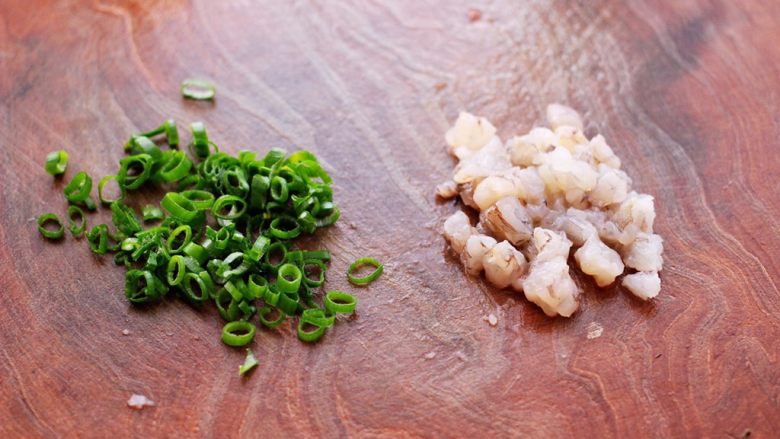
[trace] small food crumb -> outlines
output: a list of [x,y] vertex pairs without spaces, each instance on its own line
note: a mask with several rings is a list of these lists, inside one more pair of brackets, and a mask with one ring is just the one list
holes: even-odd
[[155,402],[143,395],[137,394],[132,394],[130,398],[128,399],[127,403],[128,407],[138,410],[142,410],[145,406],[155,406]]
[[488,323],[492,326],[496,326],[498,322],[498,319],[496,315],[491,313],[491,314],[488,315],[487,319]]
[[424,358],[429,360],[435,358],[436,356],[436,352],[432,351],[427,353],[424,356]]
[[434,85],[434,86],[437,91],[441,91],[445,89],[447,87],[447,83],[445,82],[439,82]]
[[471,23],[481,20],[482,14],[481,10],[474,8],[470,8],[468,12],[468,18]]
[[461,352],[463,351],[459,351],[455,353],[455,356],[462,361],[464,361],[464,362],[468,360],[468,358],[465,353]]
[[603,332],[603,328],[599,323],[595,322],[591,322],[588,326],[587,328],[588,332],[587,335],[587,339],[593,339],[597,338],[601,336]]
[[127,329],[123,329],[122,331],[122,335],[126,336],[130,334],[130,331]]

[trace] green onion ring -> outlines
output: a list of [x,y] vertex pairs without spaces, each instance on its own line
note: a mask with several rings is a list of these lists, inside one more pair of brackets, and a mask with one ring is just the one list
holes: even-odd
[[90,250],[99,255],[105,254],[108,247],[108,228],[106,224],[100,224],[93,227],[87,235],[87,238]]
[[[255,334],[256,330],[254,325],[245,321],[235,321],[227,323],[223,328],[222,333],[222,341],[229,346],[238,347],[244,346],[251,342]],[[237,334],[237,332],[245,332],[242,334]]]
[[[287,249],[283,243],[278,241],[273,243],[268,247],[267,251],[264,256],[264,261],[269,265],[275,270],[279,270],[278,269],[286,258]],[[271,259],[277,251],[281,251],[280,261],[276,264],[272,264]]]
[[209,146],[210,143],[208,137],[205,126],[202,122],[194,122],[190,125],[192,136],[192,141],[190,144],[191,151],[196,158],[204,159],[210,155]]
[[[64,227],[61,221],[57,215],[53,213],[44,213],[38,217],[37,222],[39,232],[47,239],[53,239],[53,240],[62,238],[64,235]],[[48,223],[52,223],[56,225],[57,229],[53,230],[49,230],[45,227]]]
[[176,123],[174,119],[169,119],[163,124],[164,132],[165,132],[168,145],[173,148],[178,147],[179,141],[179,135]]
[[170,151],[167,161],[163,165],[159,172],[160,176],[164,182],[173,182],[181,180],[188,175],[192,166],[192,162],[183,151]]
[[281,311],[288,315],[293,315],[297,312],[300,305],[299,302],[300,297],[297,292],[283,292],[282,293],[280,289],[280,294],[276,305]]
[[[125,292],[126,298],[132,303],[146,303],[160,298],[167,290],[160,280],[149,270],[135,270],[130,270],[126,273]],[[143,286],[139,283],[143,280]]]
[[[247,206],[245,201],[241,198],[233,195],[223,195],[216,199],[212,207],[212,214],[217,218],[231,220],[236,219],[242,216],[246,210]],[[222,213],[223,209],[230,206],[230,210],[226,213]],[[235,211],[237,205],[239,206],[237,211]]]
[[180,192],[180,194],[191,202],[199,211],[210,210],[214,202],[215,197],[211,192],[203,190],[188,190]]
[[354,312],[357,304],[357,298],[350,294],[340,291],[330,291],[325,294],[323,302],[326,309],[333,314],[339,313],[348,314]]
[[246,179],[244,171],[240,168],[236,167],[236,168],[229,169],[222,172],[221,177],[222,187],[229,193],[227,194],[238,196],[244,198],[249,191],[249,184]]
[[74,203],[85,201],[89,196],[92,186],[92,180],[86,172],[82,171],[75,175],[69,183],[64,187],[63,192],[67,200]]
[[[98,187],[98,197],[102,204],[109,205],[114,202],[122,200],[124,197],[124,189],[118,184],[117,176],[113,175],[108,175],[103,177],[99,180]],[[116,182],[120,193],[118,198],[112,199],[106,198],[103,194],[103,189],[106,184],[112,180]]]
[[[238,311],[238,307],[237,302],[235,302],[229,292],[226,289],[222,288],[215,293],[214,299],[218,312],[223,319],[230,321],[235,320],[237,316]],[[226,298],[230,300],[226,309],[224,304]]]
[[[87,220],[85,215],[82,209],[77,206],[69,205],[67,210],[67,218],[69,225],[69,229],[73,237],[78,237],[82,236],[85,232],[87,225]],[[74,216],[78,217],[74,220]]]
[[299,290],[302,278],[302,271],[295,265],[290,263],[286,263],[279,268],[277,274],[277,285],[280,291],[284,293],[291,293],[296,292]]
[[168,192],[162,199],[160,203],[161,207],[167,211],[172,217],[186,223],[191,222],[196,219],[198,212],[195,206],[191,201],[180,194],[175,192]]
[[300,318],[305,322],[320,326],[328,327],[332,326],[335,322],[335,317],[334,313],[327,313],[323,310],[318,308],[310,308],[303,311]]
[[[173,254],[180,253],[186,245],[192,241],[192,228],[188,225],[181,225],[172,231],[168,238],[166,242],[166,248]],[[183,232],[184,234],[183,242],[177,246],[174,247],[176,240]]]
[[163,157],[163,153],[160,149],[152,140],[145,136],[134,136],[132,139],[132,143],[131,152],[134,154],[148,154],[152,159],[152,163],[157,163],[161,161]]
[[[283,323],[286,318],[286,314],[278,310],[278,308],[267,305],[265,305],[258,310],[258,316],[261,323],[268,328],[272,329],[277,327]],[[277,318],[273,320],[270,320],[266,317],[275,310],[278,314]]]
[[[300,235],[301,231],[300,225],[292,218],[286,215],[284,216],[279,216],[273,219],[269,227],[269,232],[275,237],[286,240],[288,239],[292,239]],[[290,223],[294,224],[294,227],[289,229],[284,229],[279,226],[284,223]]]
[[281,293],[274,284],[269,284],[265,292],[264,298],[263,298],[266,303],[270,305],[277,306]]
[[247,291],[249,294],[249,299],[263,299],[268,288],[268,281],[263,277],[257,274],[251,274],[248,279]]
[[[126,157],[120,160],[120,168],[116,178],[120,188],[130,190],[137,189],[149,179],[151,175],[153,160],[151,156],[147,154],[138,154]],[[137,174],[129,176],[129,172],[137,166],[141,166],[141,171]]]
[[[383,273],[383,266],[377,259],[368,257],[360,258],[352,263],[347,270],[347,277],[350,282],[355,285],[365,285],[369,284],[378,278]],[[369,265],[375,267],[374,271],[368,275],[363,277],[355,277],[352,273],[364,265]]]
[[181,283],[186,273],[186,268],[185,264],[184,257],[180,255],[173,255],[170,259],[167,268],[166,273],[167,271],[166,280],[170,286],[175,286]]
[[318,227],[323,227],[331,225],[335,223],[340,217],[340,212],[339,208],[334,206],[332,212],[328,216],[318,219],[316,225]]
[[279,176],[276,176],[271,179],[270,186],[270,194],[273,199],[278,202],[285,202],[288,198],[288,192],[287,181],[283,178]]
[[60,150],[49,153],[46,158],[45,167],[46,172],[54,176],[60,175],[64,174],[67,168],[68,161],[69,157],[68,153],[64,150]]
[[[303,319],[299,319],[297,330],[298,337],[301,341],[308,342],[315,342],[319,340],[325,333],[328,327],[321,325],[308,321],[304,321]],[[305,329],[307,324],[315,327],[314,331],[306,331]]]
[[[191,300],[197,303],[200,302],[204,302],[209,299],[213,285],[210,283],[211,279],[207,272],[195,273],[190,272],[185,274],[182,281],[184,293]],[[201,293],[197,294],[195,287],[193,285],[193,281]]]
[[180,90],[183,97],[194,100],[212,100],[215,96],[216,92],[216,88],[214,84],[208,81],[196,79],[186,79],[181,83]]
[[[304,260],[302,271],[304,275],[302,280],[304,284],[310,287],[317,287],[321,286],[324,282],[327,269],[326,265],[322,260],[316,259],[311,259],[307,260]],[[315,279],[310,278],[305,272],[306,266],[316,266],[319,270],[319,277]]]

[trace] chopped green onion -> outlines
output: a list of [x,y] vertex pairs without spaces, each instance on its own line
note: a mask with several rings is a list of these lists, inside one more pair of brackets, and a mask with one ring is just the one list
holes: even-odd
[[[238,311],[238,305],[236,301],[234,301],[230,293],[226,289],[222,288],[216,294],[214,298],[215,304],[220,315],[223,319],[231,321],[236,319]],[[226,306],[226,299],[229,299]]]
[[90,249],[95,253],[99,255],[105,254],[108,248],[108,228],[106,224],[100,224],[93,227],[87,235],[87,239]]
[[332,326],[335,322],[335,313],[327,313],[323,310],[318,308],[310,308],[303,311],[301,315],[301,320],[307,323],[311,323],[320,326],[328,327]]
[[[191,154],[175,149],[180,141],[176,121],[169,119],[158,127],[132,136],[125,146],[129,155],[119,161],[118,172],[100,179],[97,190],[100,203],[110,205],[115,232],[111,232],[106,224],[95,225],[86,235],[90,249],[98,254],[115,251],[114,264],[126,266],[125,294],[128,301],[138,304],[159,301],[173,288],[181,298],[197,306],[213,299],[219,313],[228,323],[223,330],[223,341],[231,346],[250,343],[256,329],[249,321],[257,313],[262,326],[270,328],[280,327],[288,315],[299,315],[298,334],[303,341],[316,341],[334,324],[336,314],[353,312],[357,301],[353,296],[339,292],[325,293],[323,309],[315,303],[313,289],[324,285],[330,253],[323,250],[299,250],[291,239],[334,223],[341,213],[333,202],[332,180],[311,152],[299,151],[288,156],[285,150],[273,148],[259,159],[257,153],[242,150],[235,156],[223,152],[209,139],[203,122],[192,123]],[[64,192],[70,203],[67,219],[73,236],[81,236],[88,230],[83,208],[94,210],[98,207],[90,196],[92,181],[85,172],[79,172],[66,186]],[[143,223],[132,207],[123,201],[128,191],[140,189],[147,183],[158,188],[176,187],[178,192],[166,192],[158,206],[153,203],[142,207]],[[54,239],[64,234],[61,221],[53,214],[39,218],[41,233]],[[171,149],[163,150],[153,141],[164,135]],[[358,282],[372,280],[382,272],[380,268],[366,278],[356,278]],[[159,224],[150,227],[143,222],[161,219]],[[52,153],[51,166],[62,157]],[[118,190],[106,190],[113,180]],[[60,230],[50,230],[53,224]]]
[[196,219],[198,212],[195,206],[191,201],[180,194],[175,192],[168,192],[163,198],[160,203],[161,207],[167,211],[172,217],[182,221],[188,223]]
[[202,122],[193,122],[190,127],[192,134],[191,150],[196,157],[200,159],[203,159],[209,156],[209,141],[205,126]]
[[288,315],[292,315],[296,314],[300,306],[299,299],[301,298],[297,292],[284,292],[279,289],[279,294],[276,306],[283,312]]
[[159,207],[150,204],[146,204],[142,209],[142,215],[144,222],[149,222],[157,220],[162,220],[165,216],[163,212]]
[[214,286],[210,276],[205,270],[199,273],[187,273],[183,278],[184,291],[187,297],[194,302],[204,302],[208,300],[214,288]]
[[[273,270],[277,270],[286,258],[287,250],[286,246],[281,242],[274,242],[269,246],[267,251],[265,254],[264,260]],[[279,255],[279,262],[275,264],[271,262],[277,252],[282,253]]]
[[162,283],[150,270],[140,270],[134,269],[128,271],[126,275],[125,290],[125,295],[128,300],[133,303],[145,303],[159,299],[167,292],[167,288]]
[[173,255],[170,259],[167,268],[167,275],[166,280],[170,286],[175,286],[181,283],[186,273],[186,268],[185,264],[184,257],[180,255]]
[[66,171],[69,157],[68,153],[63,150],[52,152],[47,155],[45,164],[45,168],[46,172],[54,176],[61,175]]
[[229,346],[238,347],[243,346],[251,342],[255,334],[256,330],[254,325],[245,321],[235,321],[227,323],[223,328],[222,333],[222,341]]
[[[242,198],[232,195],[224,195],[215,200],[212,209],[212,213],[216,218],[232,220],[241,217],[244,213],[247,207],[246,203]],[[224,211],[227,207],[227,212]]]
[[[53,213],[44,213],[38,217],[37,222],[39,232],[47,239],[61,239],[64,235],[64,227],[61,221],[57,215]],[[45,228],[49,224],[55,225],[56,229],[52,230]]]
[[[286,319],[286,315],[282,312],[278,310],[279,309],[274,306],[267,305],[262,307],[258,310],[258,314],[260,322],[265,326],[272,329],[277,327],[283,323]],[[269,319],[269,316],[274,313],[278,315],[275,319]]]
[[134,212],[131,208],[120,201],[116,201],[111,204],[112,218],[113,223],[117,230],[118,230],[126,235],[131,236],[143,229]]
[[354,312],[357,304],[357,300],[353,295],[340,291],[330,291],[326,293],[324,300],[324,306],[331,314],[342,313],[346,314]]
[[163,153],[157,145],[152,140],[145,136],[141,135],[142,136],[134,136],[132,139],[131,153],[136,154],[144,154],[148,155],[152,158],[153,164],[161,161],[163,157]]
[[[368,257],[360,258],[352,263],[347,270],[347,277],[350,282],[356,285],[365,285],[369,284],[378,278],[383,273],[383,265],[376,259]],[[365,265],[372,266],[376,269],[366,276],[362,277],[353,276],[354,271]]]
[[250,274],[248,282],[247,291],[249,294],[249,299],[262,299],[264,296],[268,288],[268,282],[265,278],[260,276],[257,274]]
[[288,263],[280,267],[277,274],[277,285],[281,292],[288,293],[296,292],[299,290],[302,278],[301,270],[295,265]]
[[177,127],[176,123],[174,119],[169,119],[163,124],[165,135],[166,133],[167,142],[170,147],[178,147],[179,141],[179,136]]
[[[325,264],[322,260],[316,259],[304,260],[302,272],[304,273],[303,282],[306,285],[310,287],[319,287],[324,283],[325,279],[326,268]],[[315,267],[319,274],[317,278],[311,278],[307,271],[307,267]]]
[[273,199],[278,202],[285,202],[288,198],[288,189],[286,180],[279,176],[276,176],[271,179],[270,188],[270,194]]
[[258,362],[251,349],[247,349],[247,354],[245,360],[243,364],[239,366],[239,376],[242,376],[258,365]]
[[[298,337],[301,341],[308,342],[315,342],[319,340],[325,334],[327,327],[308,321],[304,321],[303,319],[299,319],[297,330]],[[307,325],[311,326],[315,329],[311,330],[307,330]]]
[[203,190],[187,190],[179,193],[184,197],[189,200],[199,211],[210,210],[214,202],[214,195],[210,192]]
[[120,159],[120,168],[116,179],[120,187],[124,190],[133,190],[138,188],[150,178],[152,169],[153,160],[151,156],[147,154],[138,154]]
[[189,99],[198,100],[209,100],[213,99],[216,93],[216,87],[210,82],[204,80],[192,79],[185,79],[181,84],[180,89],[182,96]]
[[97,210],[97,206],[95,202],[91,197],[87,197],[83,202],[84,205],[87,210],[91,211],[95,211]]
[[69,225],[69,229],[71,233],[74,237],[78,237],[82,236],[85,232],[87,226],[87,222],[86,217],[82,209],[77,206],[71,205],[67,209],[67,217]]
[[63,192],[67,200],[74,203],[83,202],[88,198],[92,187],[92,180],[86,172],[82,171],[75,175],[69,183],[64,187]]
[[308,250],[303,250],[303,256],[304,260],[316,260],[329,261],[331,258],[330,252],[326,250],[316,250],[312,251]]
[[[270,225],[269,230],[272,235],[280,239],[292,239],[300,235],[301,231],[300,227],[294,219],[286,216],[281,216],[274,218]],[[283,223],[286,227],[282,227]]]
[[[169,236],[166,242],[166,247],[172,254],[179,253],[191,242],[192,238],[192,228],[188,225],[181,225],[172,231]],[[177,244],[177,242],[183,232],[184,236],[181,238],[181,242]]]
[[181,151],[167,151],[166,160],[159,172],[159,175],[163,182],[173,182],[181,180],[188,176],[193,164],[191,160],[187,157],[185,153]]
[[[113,175],[108,175],[103,177],[99,180],[98,187],[98,197],[101,202],[106,205],[109,205],[114,202],[122,200],[124,197],[124,191],[118,183],[117,176]],[[103,193],[104,187],[109,181],[114,181],[117,185],[118,190],[119,194],[116,198],[112,199],[105,197]]]

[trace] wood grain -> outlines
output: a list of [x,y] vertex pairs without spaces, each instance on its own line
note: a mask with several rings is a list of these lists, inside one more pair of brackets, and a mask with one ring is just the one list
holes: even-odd
[[[775,1],[496,1],[481,7],[462,1],[309,2],[297,1],[81,1],[3,0],[0,19],[0,437],[776,437],[780,432],[780,219],[778,140],[780,136],[780,3]],[[241,381],[235,372],[244,352],[224,347],[217,336],[221,324],[216,312],[197,312],[174,300],[144,311],[128,306],[122,295],[123,271],[92,256],[83,242],[44,243],[30,219],[44,211],[65,209],[58,182],[44,173],[45,153],[62,147],[71,151],[71,172],[86,170],[96,177],[113,171],[127,135],[168,118],[205,121],[214,140],[225,150],[307,147],[319,154],[335,177],[343,220],[310,243],[329,247],[335,255],[328,286],[353,290],[339,273],[357,256],[373,255],[386,262],[386,274],[375,284],[359,290],[359,318],[339,323],[316,347],[299,343],[290,327],[260,333],[252,346],[261,362],[250,378]],[[652,304],[639,303],[618,288],[586,291],[581,310],[571,319],[549,319],[523,298],[466,278],[447,252],[438,231],[444,217],[460,207],[436,202],[433,191],[454,165],[445,152],[442,134],[461,108],[489,117],[506,137],[540,122],[544,104],[561,101],[583,111],[589,133],[603,132],[640,190],[657,196],[657,229],[666,239],[662,294]],[[213,78],[220,88],[213,104],[184,101],[178,95],[179,80],[193,76]],[[138,412],[124,405],[132,392],[148,395],[158,406]],[[586,338],[594,322],[604,327],[600,338]],[[499,317],[495,328],[482,319],[492,312]]]

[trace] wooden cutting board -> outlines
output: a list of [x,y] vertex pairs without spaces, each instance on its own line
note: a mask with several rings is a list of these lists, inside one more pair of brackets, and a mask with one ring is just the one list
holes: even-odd
[[[0,437],[748,437],[777,437],[780,426],[780,256],[779,137],[780,3],[768,1],[499,1],[472,11],[478,2],[151,1],[3,1],[0,19]],[[343,219],[306,244],[334,252],[327,288],[354,291],[360,300],[357,318],[340,322],[315,346],[299,343],[291,326],[260,332],[252,345],[261,365],[245,380],[236,375],[245,351],[224,346],[218,338],[222,322],[212,308],[200,312],[174,299],[144,310],[128,305],[123,296],[123,270],[89,252],[85,242],[46,243],[35,230],[34,218],[43,211],[65,212],[61,180],[53,180],[42,168],[47,152],[65,147],[72,154],[68,175],[84,169],[96,178],[114,172],[126,137],[170,117],[183,126],[200,119],[223,150],[309,147],[334,175]],[[558,100],[583,112],[589,134],[604,133],[639,189],[657,197],[657,230],[665,239],[663,291],[653,303],[640,303],[618,287],[597,290],[586,284],[580,311],[571,319],[549,319],[518,294],[493,290],[480,279],[467,279],[438,233],[444,218],[461,207],[434,199],[434,186],[447,177],[454,164],[445,152],[443,133],[462,108],[490,118],[505,138],[542,122],[543,106]],[[383,278],[365,289],[348,286],[343,272],[353,259],[373,255],[387,264]],[[210,77],[220,88],[214,103],[182,101],[177,86],[186,77]],[[131,393],[145,394],[158,405],[137,412],[125,406]],[[92,224],[109,219],[104,212],[89,218]],[[151,192],[140,195],[139,203],[160,196]],[[485,322],[490,313],[498,317],[496,327]]]

